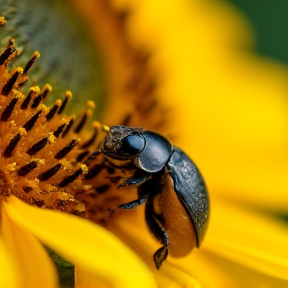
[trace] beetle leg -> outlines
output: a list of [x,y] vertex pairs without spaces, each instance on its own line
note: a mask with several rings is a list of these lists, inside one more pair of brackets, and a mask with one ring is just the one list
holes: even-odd
[[164,245],[155,252],[153,257],[157,269],[159,269],[161,266],[163,262],[167,257],[168,256],[169,238],[167,233],[160,222],[154,215],[155,215],[153,207],[153,198],[148,200],[146,205],[145,214],[145,219],[147,224],[153,235],[155,235],[158,240]]
[[121,204],[116,207],[113,211],[115,212],[118,209],[122,209],[127,210],[132,209],[144,203],[148,199],[146,198],[139,198],[130,202]]
[[[116,207],[116,208],[112,210],[112,212],[113,214],[116,210],[121,209],[127,210],[132,209],[146,202],[146,201],[150,194],[151,187],[151,183],[153,183],[151,179],[148,178],[151,176],[147,175],[146,176],[137,178],[138,179],[142,179],[142,182],[137,185],[139,185],[137,193],[138,193],[138,199],[134,200],[130,202],[121,204]],[[130,178],[133,179],[137,179],[135,178]]]
[[159,269],[161,266],[164,260],[166,260],[166,259],[168,255],[168,248],[167,246],[163,246],[160,248],[154,253],[153,258],[157,269]]
[[126,179],[123,183],[118,186],[120,187],[133,186],[139,186],[149,179],[150,175],[145,175],[140,177],[130,178]]

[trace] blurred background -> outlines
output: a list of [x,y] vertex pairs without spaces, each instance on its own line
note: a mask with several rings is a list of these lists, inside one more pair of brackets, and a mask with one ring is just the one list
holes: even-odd
[[274,1],[264,0],[257,0],[253,1],[245,0],[228,0],[233,4],[242,12],[249,24],[254,34],[254,38],[255,44],[254,51],[262,55],[268,56],[288,64],[288,27],[287,23],[288,3],[286,0],[278,0]]

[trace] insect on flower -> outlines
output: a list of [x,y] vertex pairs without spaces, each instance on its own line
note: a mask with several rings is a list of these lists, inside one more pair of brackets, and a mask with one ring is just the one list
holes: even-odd
[[195,246],[200,246],[207,228],[209,215],[209,202],[208,193],[203,178],[195,165],[181,149],[171,145],[167,139],[158,134],[138,128],[134,128],[123,126],[113,126],[106,130],[108,134],[100,144],[99,150],[104,153],[115,167],[124,168],[133,165],[135,169],[131,178],[126,179],[119,187],[133,186],[138,188],[138,199],[124,204],[118,205],[114,211],[118,209],[132,209],[146,202],[145,217],[146,222],[150,230],[163,246],[154,253],[154,260],[157,268],[159,269],[163,261],[168,257],[168,249],[172,256],[179,257],[187,255]]
[[[199,247],[204,237],[207,228],[209,216],[209,202],[208,193],[203,178],[195,165],[182,150],[174,146],[163,136],[143,129],[124,126],[103,127],[107,134],[99,145],[99,151],[94,152],[97,146],[96,138],[100,124],[96,122],[94,134],[83,143],[80,136],[81,131],[94,105],[88,101],[88,108],[81,119],[75,122],[74,116],[63,116],[63,112],[71,96],[71,92],[67,91],[65,101],[57,100],[49,110],[42,102],[46,99],[52,88],[47,83],[41,91],[37,86],[31,88],[27,96],[22,95],[20,89],[28,79],[27,72],[40,55],[36,51],[25,67],[13,69],[3,77],[0,103],[1,107],[0,116],[1,128],[0,132],[2,139],[0,145],[1,159],[1,178],[3,183],[1,193],[5,197],[12,193],[25,202],[39,207],[62,211],[85,217],[101,225],[106,221],[110,208],[97,201],[98,195],[116,186],[120,179],[125,179],[118,187],[135,186],[138,192],[138,199],[124,204],[105,201],[115,209],[131,209],[146,202],[145,219],[150,230],[163,246],[154,253],[154,260],[158,270],[169,253],[176,258],[187,255],[194,247]],[[2,70],[17,54],[12,39],[7,47],[0,57],[0,66]],[[114,182],[110,176],[111,182],[101,186],[96,179],[103,170],[108,171],[116,170],[118,180]]]

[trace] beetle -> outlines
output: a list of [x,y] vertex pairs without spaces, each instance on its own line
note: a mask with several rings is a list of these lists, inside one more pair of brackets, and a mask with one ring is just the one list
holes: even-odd
[[208,225],[209,213],[209,201],[208,192],[202,176],[196,166],[182,150],[174,146],[164,137],[157,133],[140,128],[121,126],[116,126],[106,127],[107,134],[99,145],[99,149],[115,167],[124,168],[129,166],[134,168],[132,177],[124,180],[120,187],[133,186],[137,188],[138,195],[138,199],[117,206],[114,210],[121,209],[132,209],[141,204],[146,203],[145,210],[145,218],[147,225],[150,230],[163,246],[154,253],[154,261],[158,270],[167,257],[168,253],[175,257],[181,257],[186,255],[195,247],[199,247],[204,237]]

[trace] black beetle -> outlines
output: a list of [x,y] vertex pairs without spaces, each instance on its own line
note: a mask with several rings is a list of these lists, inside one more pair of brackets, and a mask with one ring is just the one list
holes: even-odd
[[120,187],[135,186],[138,190],[138,199],[124,204],[118,205],[116,209],[131,209],[146,202],[145,213],[145,220],[150,230],[163,245],[162,247],[155,252],[154,259],[156,266],[159,269],[162,263],[168,256],[168,248],[170,254],[175,257],[181,257],[187,255],[195,246],[199,247],[203,239],[207,228],[209,215],[209,202],[208,193],[203,178],[195,165],[182,150],[174,146],[164,137],[156,133],[137,128],[122,126],[112,126],[108,129],[106,128],[107,135],[99,146],[99,150],[105,154],[110,162],[116,167],[122,168],[126,165],[134,167],[133,177],[126,179]]

